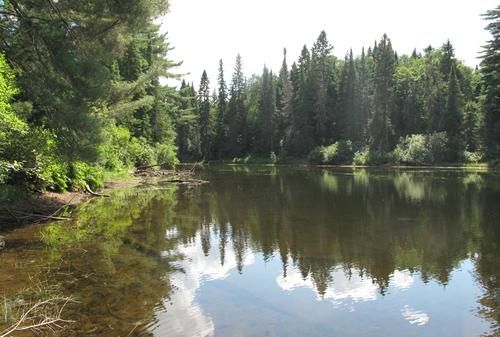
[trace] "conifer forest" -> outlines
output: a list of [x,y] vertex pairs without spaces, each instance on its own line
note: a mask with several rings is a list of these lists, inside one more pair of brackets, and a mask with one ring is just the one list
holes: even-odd
[[[364,165],[427,165],[485,163],[497,161],[500,151],[499,37],[500,7],[483,14],[492,37],[481,51],[481,66],[473,69],[464,64],[455,53],[452,41],[443,41],[442,46],[418,46],[410,56],[396,53],[388,34],[359,51],[348,50],[341,59],[333,55],[335,41],[329,41],[326,32],[319,32],[317,40],[303,46],[300,55],[289,55],[284,48],[281,68],[277,72],[265,67],[260,74],[248,76],[244,71],[244,59],[237,54],[232,74],[224,73],[224,60],[220,60],[217,82],[210,83],[206,71],[197,83],[186,82],[176,71],[177,60],[169,59],[170,45],[155,19],[166,14],[169,8],[168,0],[105,1],[95,0],[79,2],[65,0],[55,1],[8,0],[0,2],[0,108],[0,182],[56,191],[76,190],[87,184],[94,188],[101,186],[106,172],[124,172],[131,168],[155,165],[174,166],[178,163],[203,161],[331,164]],[[181,81],[179,86],[164,85],[169,78]]]

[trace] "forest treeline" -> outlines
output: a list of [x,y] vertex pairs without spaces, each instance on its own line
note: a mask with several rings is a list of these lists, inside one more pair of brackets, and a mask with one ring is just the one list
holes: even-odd
[[297,60],[289,66],[285,49],[281,70],[277,74],[265,67],[261,75],[244,78],[241,55],[237,56],[231,80],[225,78],[223,60],[220,61],[218,77],[211,94],[207,73],[203,72],[197,92],[192,84],[182,82],[180,95],[190,99],[181,110],[181,118],[184,122],[177,127],[177,143],[180,159],[225,159],[237,157],[242,162],[251,159],[249,155],[275,162],[292,158],[307,158],[311,163],[332,164],[413,164],[466,163],[498,158],[500,138],[499,99],[498,82],[499,76],[498,41],[499,9],[485,15],[491,22],[488,28],[495,38],[485,47],[481,68],[472,69],[459,60],[450,41],[446,41],[440,48],[426,47],[421,54],[415,49],[411,55],[397,55],[387,34],[356,56],[351,49],[342,60],[332,54],[333,47],[323,30],[311,48],[304,46]]
[[471,69],[456,58],[452,44],[448,41],[440,48],[427,47],[422,53],[416,51],[411,55],[397,55],[386,35],[355,57],[351,50],[343,60],[332,55],[333,48],[323,31],[311,48],[304,47],[297,61],[288,66],[285,50],[282,68],[277,74],[265,67],[260,76],[244,77],[242,58],[238,55],[231,79],[226,78],[221,60],[217,82],[211,85],[205,71],[197,88],[191,83],[182,82],[180,88],[162,85],[160,80],[181,77],[174,74],[175,63],[167,57],[170,47],[166,35],[161,33],[158,19],[168,12],[168,0],[128,0],[120,1],[92,0],[81,2],[66,0],[54,1],[6,0],[0,3],[0,185],[23,185],[37,189],[65,190],[101,187],[105,172],[127,172],[130,168],[160,164],[173,167],[181,160],[228,160],[254,157],[276,162],[307,158],[314,163],[380,164],[385,163],[428,164],[446,162],[476,162],[498,158],[500,145],[500,106],[499,37],[500,7],[485,14],[492,39],[484,48],[481,69]]

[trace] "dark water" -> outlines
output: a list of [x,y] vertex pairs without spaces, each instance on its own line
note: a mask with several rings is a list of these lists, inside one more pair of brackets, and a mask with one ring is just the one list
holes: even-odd
[[479,172],[343,170],[261,167],[228,167],[205,170],[199,174],[211,184],[194,187],[176,186],[155,182],[137,188],[114,191],[111,198],[91,200],[73,213],[75,221],[19,230],[8,235],[8,249],[0,254],[0,295],[10,299],[21,297],[31,285],[38,282],[56,287],[63,294],[72,296],[79,302],[68,306],[65,316],[77,320],[62,336],[354,336],[387,337],[432,336],[441,337],[498,336],[500,331],[500,179],[496,174]]

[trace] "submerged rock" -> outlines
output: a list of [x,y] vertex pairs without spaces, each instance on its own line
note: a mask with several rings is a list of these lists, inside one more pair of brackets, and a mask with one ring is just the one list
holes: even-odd
[[6,245],[5,238],[6,237],[0,236],[0,251],[4,249]]

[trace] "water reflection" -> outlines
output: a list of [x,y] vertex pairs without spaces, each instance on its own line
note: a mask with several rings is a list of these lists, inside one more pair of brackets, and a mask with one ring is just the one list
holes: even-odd
[[[112,198],[95,200],[81,207],[72,223],[51,225],[42,229],[43,246],[36,246],[38,266],[50,260],[51,279],[81,301],[71,314],[77,316],[78,322],[66,335],[119,336],[329,336],[478,336],[484,333],[494,336],[500,332],[499,257],[500,179],[492,174],[455,172],[421,171],[324,170],[234,166],[207,170],[201,173],[211,184],[193,188],[177,187],[156,183],[136,189],[115,192]],[[3,262],[18,256],[20,250],[12,249],[2,254],[2,270],[25,275],[29,267],[4,269]]]

